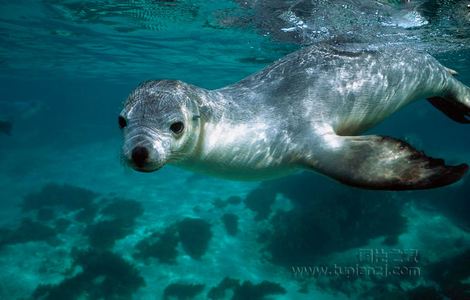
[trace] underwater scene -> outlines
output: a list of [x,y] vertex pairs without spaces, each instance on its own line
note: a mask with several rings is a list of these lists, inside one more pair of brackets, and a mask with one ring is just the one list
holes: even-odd
[[[0,299],[209,299],[213,300],[310,299],[470,299],[470,176],[465,174],[470,155],[470,91],[470,1],[464,0],[120,0],[0,0]],[[346,111],[347,100],[360,103],[359,90],[367,85],[375,88],[363,98],[369,102]],[[311,120],[309,113],[339,125],[333,128]],[[265,134],[272,125],[285,136]],[[363,139],[351,136],[376,136],[362,148]],[[305,104],[316,100],[313,112]],[[317,84],[309,86],[307,78],[315,78]],[[249,177],[265,167],[258,178]],[[334,95],[354,95],[340,100]],[[404,99],[417,100],[405,106]],[[368,78],[369,71],[379,75]]]

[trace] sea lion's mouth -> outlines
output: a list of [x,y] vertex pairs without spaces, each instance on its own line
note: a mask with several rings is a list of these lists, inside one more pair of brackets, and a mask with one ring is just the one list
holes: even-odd
[[163,167],[161,166],[154,167],[142,166],[137,166],[133,164],[131,164],[131,167],[136,171],[144,173],[149,173],[157,171],[161,169]]

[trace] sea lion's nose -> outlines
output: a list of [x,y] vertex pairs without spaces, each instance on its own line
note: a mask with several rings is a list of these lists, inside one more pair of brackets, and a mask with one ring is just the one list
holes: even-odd
[[147,161],[147,160],[149,156],[149,152],[146,147],[138,146],[132,150],[132,155],[131,153],[132,159],[132,160],[137,167],[143,167]]

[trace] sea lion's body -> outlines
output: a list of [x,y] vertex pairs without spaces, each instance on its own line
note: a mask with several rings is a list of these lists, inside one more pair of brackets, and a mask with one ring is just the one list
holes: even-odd
[[[133,116],[127,113],[140,105],[149,105],[144,100],[141,104],[137,98],[148,97],[172,98],[163,93],[171,93],[176,98],[180,95],[189,98],[180,103],[192,102],[197,108],[197,140],[189,151],[175,159],[170,156],[165,161],[187,168],[219,176],[237,179],[262,179],[280,176],[302,169],[311,169],[325,174],[345,183],[369,188],[390,189],[402,189],[425,188],[448,184],[460,178],[466,170],[466,165],[453,167],[445,166],[442,161],[430,159],[412,149],[409,145],[392,139],[373,136],[365,137],[352,137],[371,127],[413,100],[433,97],[434,105],[456,120],[466,124],[470,109],[470,90],[452,76],[449,69],[445,68],[429,55],[418,54],[409,50],[353,51],[313,46],[298,51],[289,55],[263,70],[235,84],[213,91],[206,90],[180,82],[170,81],[156,81],[144,83],[131,96],[122,114],[132,123]],[[128,150],[133,146],[125,146],[124,153],[132,160]],[[174,99],[161,101],[165,103],[183,101]],[[131,136],[139,134],[134,130]]]

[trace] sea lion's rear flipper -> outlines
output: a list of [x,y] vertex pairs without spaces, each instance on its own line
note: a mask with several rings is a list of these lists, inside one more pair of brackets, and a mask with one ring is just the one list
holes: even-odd
[[372,136],[360,136],[346,137],[333,134],[321,135],[321,145],[317,145],[306,158],[305,162],[308,168],[315,170],[348,185],[371,189],[392,190],[409,190],[435,188],[451,184],[457,181],[466,173],[468,166],[464,164],[453,166],[447,166],[442,159],[436,159],[428,157],[423,153],[416,150],[406,143],[390,137]]
[[[470,124],[470,88],[466,86],[462,83],[451,77],[448,82],[448,87],[446,91],[443,96],[433,97],[428,98],[428,101],[435,107],[445,114],[454,121],[465,124]],[[452,70],[452,72],[447,69],[450,74],[454,75],[457,73]]]
[[449,98],[439,97],[432,97],[427,99],[431,104],[445,114],[450,118],[456,122],[466,124],[470,123],[470,107],[468,107],[462,103]]

